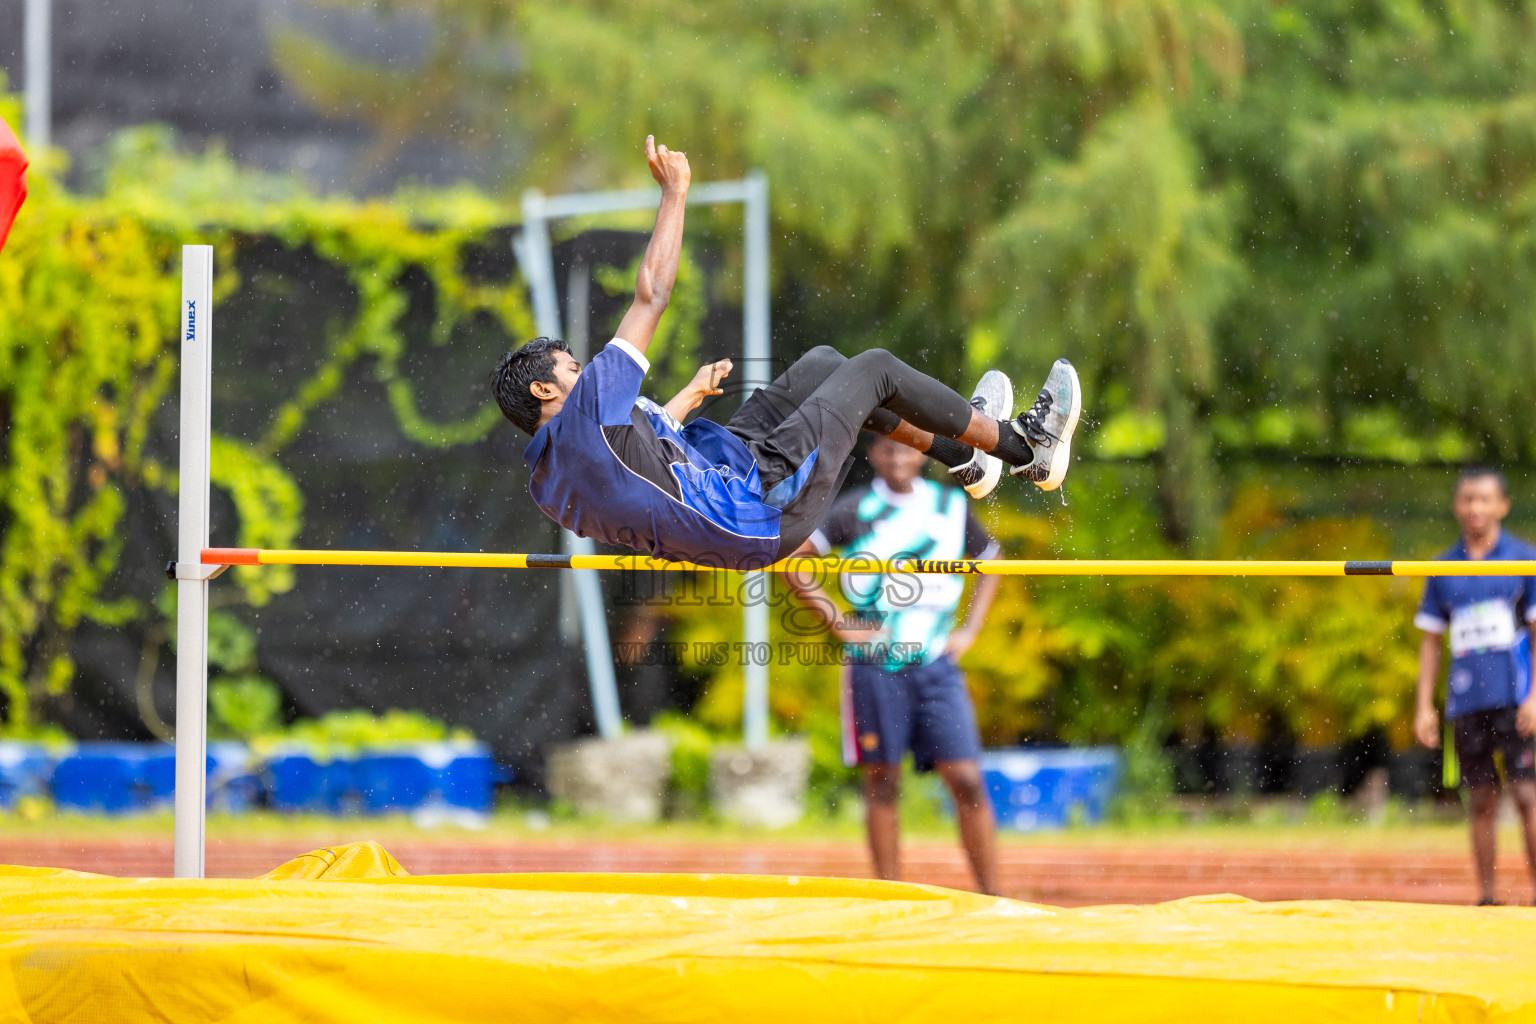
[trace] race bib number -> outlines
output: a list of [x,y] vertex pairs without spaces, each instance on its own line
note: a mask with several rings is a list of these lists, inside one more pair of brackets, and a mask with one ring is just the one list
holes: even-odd
[[1465,655],[1492,651],[1507,650],[1516,642],[1517,627],[1513,610],[1505,601],[1491,600],[1470,605],[1452,611],[1449,630],[1449,642],[1453,657],[1459,658]]

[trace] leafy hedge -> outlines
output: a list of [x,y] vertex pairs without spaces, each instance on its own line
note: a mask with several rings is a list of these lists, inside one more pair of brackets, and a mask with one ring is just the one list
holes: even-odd
[[[489,400],[461,421],[439,422],[425,414],[400,363],[405,352],[406,270],[426,274],[436,301],[429,342],[444,345],[455,326],[474,316],[492,316],[512,337],[532,334],[532,320],[520,282],[481,283],[464,271],[465,250],[511,219],[506,208],[470,193],[449,193],[364,203],[315,197],[293,181],[241,171],[217,149],[197,158],[178,156],[165,130],[150,128],[121,134],[106,157],[99,195],[75,195],[60,184],[58,156],[44,153],[29,176],[31,193],[0,260],[0,667],[5,735],[27,735],[47,719],[46,702],[66,696],[74,673],[71,639],[84,621],[117,628],[173,615],[173,604],[130,589],[114,575],[128,539],[119,528],[132,493],[175,494],[177,471],[152,441],[176,394],[180,245],[197,241],[215,246],[215,303],[240,291],[237,252],[256,237],[312,253],[344,273],[356,300],[324,325],[320,357],[255,438],[213,437],[211,479],[231,499],[238,517],[236,544],[253,547],[292,547],[302,524],[304,497],[282,458],[313,412],[338,393],[350,367],[362,360],[386,391],[391,411],[404,436],[419,444],[444,448],[482,438],[500,418]],[[235,570],[234,601],[258,606],[294,586],[291,569]],[[0,95],[0,111],[14,121],[15,104]]]

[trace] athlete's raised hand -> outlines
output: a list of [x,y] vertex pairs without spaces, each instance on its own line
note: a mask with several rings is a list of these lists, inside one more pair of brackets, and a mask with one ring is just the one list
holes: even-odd
[[656,145],[653,136],[648,135],[646,139],[646,152],[649,168],[654,178],[662,187],[664,192],[686,192],[691,180],[691,173],[686,154],[669,150],[665,145]]

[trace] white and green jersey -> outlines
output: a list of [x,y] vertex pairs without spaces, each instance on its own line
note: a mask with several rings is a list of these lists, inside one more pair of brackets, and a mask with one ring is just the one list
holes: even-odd
[[[838,549],[846,559],[912,557],[940,560],[995,557],[999,548],[969,510],[964,492],[919,478],[908,493],[897,493],[877,477],[869,487],[858,488],[840,497],[810,541],[823,555]],[[858,614],[880,619],[889,631],[890,651],[920,651],[917,657],[888,662],[886,668],[933,661],[943,654],[963,591],[963,576],[844,573],[840,578],[843,594]]]

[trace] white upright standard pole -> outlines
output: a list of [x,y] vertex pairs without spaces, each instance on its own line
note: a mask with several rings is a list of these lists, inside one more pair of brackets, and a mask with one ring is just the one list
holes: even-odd
[[213,567],[201,567],[201,554],[209,541],[212,246],[188,245],[183,247],[183,285],[181,309],[181,379],[178,556],[174,574],[177,580],[177,689],[175,731],[175,820],[174,871],[177,878],[202,878],[204,873],[206,793],[206,742],[208,590]]

